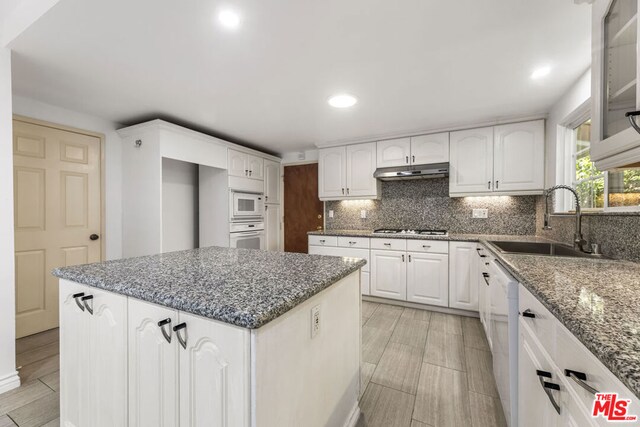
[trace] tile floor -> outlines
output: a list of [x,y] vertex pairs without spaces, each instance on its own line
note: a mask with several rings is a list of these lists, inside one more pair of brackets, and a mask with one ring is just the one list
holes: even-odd
[[37,427],[44,426],[48,427],[59,426],[59,333],[57,328],[41,333],[16,340],[16,364],[21,367],[19,371],[22,385],[18,388],[0,395],[0,427]]
[[457,426],[489,427],[506,426],[492,371],[492,361],[485,335],[478,319],[364,301],[362,309],[362,360],[361,375],[363,387],[360,405],[362,413],[357,427],[438,427]]
[[[363,360],[361,370],[363,387],[360,405],[362,413],[357,427],[444,427],[448,426],[501,427],[505,424],[492,373],[491,357],[483,330],[478,319],[368,302],[363,302],[362,355]],[[23,386],[0,396],[0,427],[18,427],[59,426],[59,394],[58,329],[17,340],[17,360]]]

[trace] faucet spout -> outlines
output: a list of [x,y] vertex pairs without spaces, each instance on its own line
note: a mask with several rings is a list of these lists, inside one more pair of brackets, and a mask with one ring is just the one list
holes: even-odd
[[550,230],[549,221],[549,205],[548,200],[550,195],[557,190],[563,189],[571,192],[575,199],[575,219],[576,219],[573,245],[574,249],[584,252],[584,248],[583,247],[586,242],[582,234],[582,220],[580,203],[577,191],[572,187],[565,185],[557,185],[544,191],[545,203],[544,224],[543,229]]

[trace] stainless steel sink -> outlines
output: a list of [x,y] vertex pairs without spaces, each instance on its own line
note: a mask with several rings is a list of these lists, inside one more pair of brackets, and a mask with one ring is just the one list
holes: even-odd
[[602,258],[602,255],[597,255],[581,252],[565,245],[553,243],[533,242],[507,241],[491,241],[490,243],[498,248],[502,253],[541,255],[565,257],[596,258]]

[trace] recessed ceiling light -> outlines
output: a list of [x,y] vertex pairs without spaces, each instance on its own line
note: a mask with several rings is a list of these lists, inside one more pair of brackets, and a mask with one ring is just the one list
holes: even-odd
[[240,16],[236,12],[229,10],[222,10],[218,15],[218,19],[221,24],[227,28],[234,29],[238,27],[240,23]]
[[552,67],[548,66],[543,66],[534,70],[531,75],[531,79],[536,80],[542,78],[546,76],[550,73]]
[[354,96],[346,94],[338,94],[340,95],[335,95],[329,98],[328,101],[329,105],[336,108],[346,108],[351,107],[357,103],[357,99]]

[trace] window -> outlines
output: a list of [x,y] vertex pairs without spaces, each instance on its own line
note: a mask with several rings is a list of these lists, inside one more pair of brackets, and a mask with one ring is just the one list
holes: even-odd
[[[581,119],[575,125],[566,127],[571,162],[566,182],[576,189],[580,198],[581,206],[584,209],[625,210],[636,210],[640,208],[640,168],[611,172],[600,172],[590,160],[591,119]],[[569,198],[565,198],[563,203],[565,211],[574,210],[573,201]]]

